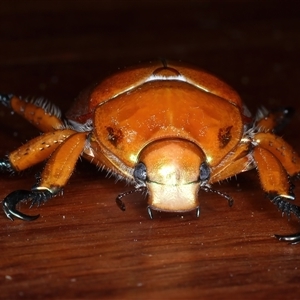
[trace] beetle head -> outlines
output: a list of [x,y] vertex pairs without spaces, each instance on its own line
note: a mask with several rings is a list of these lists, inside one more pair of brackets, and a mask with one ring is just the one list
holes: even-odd
[[134,173],[135,179],[140,186],[145,185],[148,190],[148,201],[149,207],[156,210],[178,212],[188,211],[199,208],[198,193],[201,183],[205,182],[209,179],[210,171],[209,167],[205,161],[205,156],[200,148],[190,141],[177,139],[166,139],[153,142],[144,148],[140,155],[140,162],[136,165]]

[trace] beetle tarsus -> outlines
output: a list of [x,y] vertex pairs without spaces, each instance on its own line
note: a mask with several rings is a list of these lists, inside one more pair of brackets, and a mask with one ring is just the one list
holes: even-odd
[[31,207],[36,204],[38,206],[42,203],[54,196],[53,195],[50,191],[46,190],[31,191],[23,190],[18,190],[11,193],[3,200],[2,204],[4,212],[9,219],[13,221],[15,217],[25,221],[32,221],[38,218],[40,216],[38,215],[32,216],[24,214],[16,209],[16,205],[20,202],[25,202],[29,200],[33,202],[31,204],[30,208]]
[[147,209],[148,215],[150,219],[153,219],[153,215],[152,210],[150,206],[148,206]]
[[201,213],[200,208],[201,207],[197,207],[196,210],[196,217],[199,218],[200,216],[200,211]]
[[[292,213],[297,217],[300,219],[300,207],[296,205],[290,203],[285,199],[281,196],[276,196],[273,198],[271,198],[271,202],[277,206],[280,211],[284,214],[286,214],[289,219]],[[288,242],[292,244],[296,244],[300,243],[300,233],[295,233],[297,234],[285,235],[279,235],[275,234],[275,236],[279,241],[283,241]]]
[[54,196],[54,195],[59,193],[59,191],[58,190],[55,194],[51,192],[50,191],[45,189],[46,190],[32,190],[31,195],[32,202],[31,203],[30,208],[31,208],[35,205],[38,207],[45,202]]
[[283,241],[288,242],[293,245],[296,244],[300,243],[300,233],[295,233],[297,234],[285,235],[279,235],[275,234],[275,236],[279,241]]
[[291,182],[290,181],[289,194],[291,197],[289,200],[295,200],[296,198],[294,193],[295,185],[296,184],[294,184]]
[[285,199],[281,196],[276,196],[273,198],[271,198],[271,202],[277,206],[280,211],[282,211],[282,213],[287,215],[287,216],[289,219],[292,212],[296,217],[300,219],[300,207],[296,205],[290,203]]
[[10,162],[8,158],[3,158],[1,159],[0,160],[0,172],[2,173],[6,172],[13,173],[15,171]]
[[295,109],[291,107],[285,107],[277,112],[278,116],[276,121],[278,122],[274,128],[274,132],[276,133],[279,133],[283,131],[283,130],[290,122],[292,117],[295,112]]
[[0,97],[0,103],[6,107],[9,107],[10,109],[10,101],[13,96],[12,94],[4,94],[4,93],[2,94],[1,92]]
[[2,203],[4,212],[9,219],[13,221],[15,217],[25,221],[32,221],[38,218],[39,216],[40,215],[32,216],[26,215],[20,212],[16,209],[16,205],[20,202],[26,201],[30,196],[31,192],[26,190],[18,190],[11,193],[4,199]]

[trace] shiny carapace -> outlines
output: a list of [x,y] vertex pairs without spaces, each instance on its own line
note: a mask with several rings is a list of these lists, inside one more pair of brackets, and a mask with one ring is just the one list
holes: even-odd
[[[38,128],[43,134],[21,146],[0,161],[0,172],[19,172],[47,159],[46,165],[34,187],[30,190],[17,190],[8,195],[3,201],[3,209],[8,218],[16,217],[25,220],[34,220],[37,216],[27,216],[16,209],[16,203],[31,200],[33,204],[39,204],[59,194],[71,175],[80,156],[133,184],[134,188],[118,196],[117,201],[120,208],[125,210],[123,198],[132,192],[144,192],[148,199],[148,212],[152,218],[152,210],[172,212],[185,212],[195,210],[198,217],[200,204],[199,190],[218,193],[232,203],[231,197],[213,188],[213,184],[241,173],[256,168],[263,189],[275,205],[286,215],[293,213],[300,219],[300,208],[290,202],[294,199],[290,179],[300,173],[300,159],[293,149],[280,137],[275,134],[276,130],[287,117],[290,111],[284,110],[274,113],[262,109],[253,117],[232,88],[217,78],[197,68],[180,63],[158,61],[123,70],[92,86],[80,94],[71,109],[63,117],[57,107],[44,100],[26,100],[12,94],[0,94],[0,102],[22,116]],[[289,237],[279,237],[294,242],[300,241],[300,234],[295,234]]]

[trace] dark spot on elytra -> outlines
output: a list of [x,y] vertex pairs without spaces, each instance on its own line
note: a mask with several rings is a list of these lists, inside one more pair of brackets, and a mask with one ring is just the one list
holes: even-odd
[[229,126],[220,129],[218,134],[218,138],[220,143],[220,148],[224,148],[230,141],[232,137],[231,134],[231,130],[233,126]]
[[119,143],[120,143],[123,138],[123,134],[121,130],[119,129],[117,129],[117,130],[111,127],[106,127],[108,134],[108,139],[116,148]]

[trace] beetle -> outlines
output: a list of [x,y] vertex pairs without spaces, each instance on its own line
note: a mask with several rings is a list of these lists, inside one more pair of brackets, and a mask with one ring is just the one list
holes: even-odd
[[[263,108],[253,117],[237,93],[228,85],[216,77],[192,66],[177,62],[157,61],[125,69],[90,87],[80,94],[64,118],[56,106],[43,99],[29,100],[10,94],[0,94],[0,102],[22,116],[40,130],[43,134],[31,140],[0,160],[0,172],[19,172],[45,160],[47,162],[37,182],[31,190],[18,190],[9,194],[2,202],[5,215],[12,220],[16,217],[23,220],[33,220],[39,217],[26,215],[16,209],[16,205],[20,202],[31,201],[31,205],[39,205],[51,198],[60,194],[74,170],[78,158],[82,157],[136,186],[134,189],[120,194],[116,200],[119,208],[126,210],[122,198],[134,192],[145,192],[148,197],[148,213],[152,219],[152,210],[172,212],[184,212],[195,210],[198,217],[200,213],[198,194],[199,190],[216,193],[226,198],[230,206],[234,202],[230,196],[212,188],[213,184],[249,170],[256,168],[263,189],[277,208],[288,215],[292,213],[300,219],[300,207],[290,202],[295,199],[291,178],[300,175],[300,159],[291,146],[274,133],[288,117],[290,111],[286,109],[278,112],[270,113]],[[277,236],[279,239],[296,243],[300,241],[300,233],[289,236]]]

